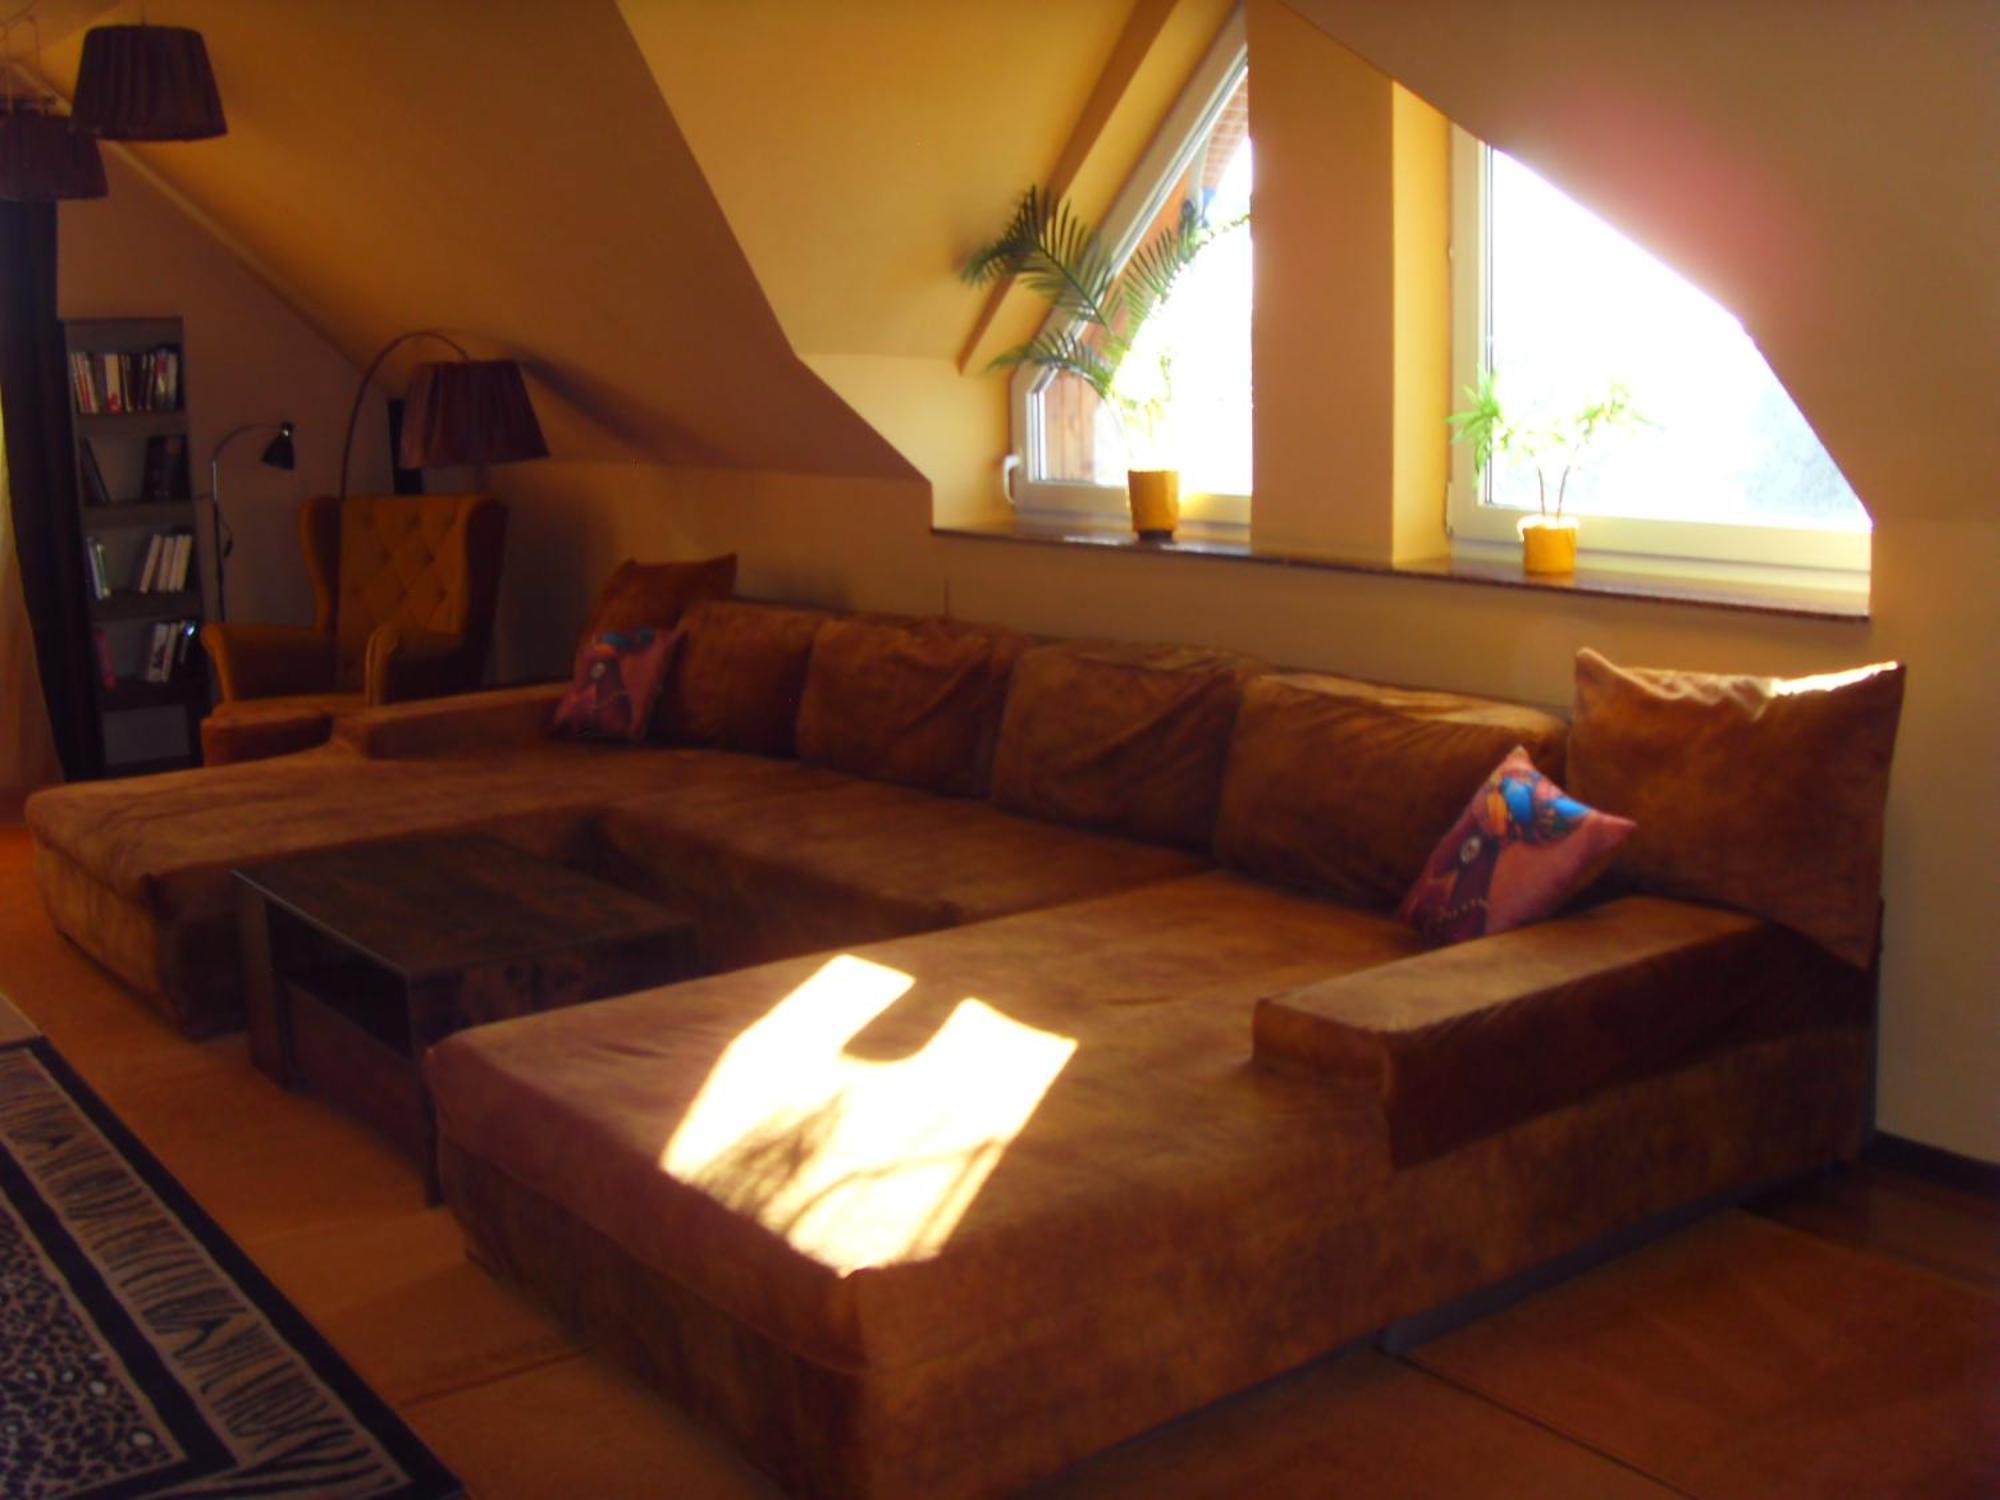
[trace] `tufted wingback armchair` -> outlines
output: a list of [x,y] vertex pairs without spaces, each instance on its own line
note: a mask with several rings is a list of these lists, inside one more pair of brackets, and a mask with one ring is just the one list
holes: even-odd
[[[332,497],[307,500],[299,515],[301,541],[314,594],[314,625],[210,624],[202,631],[223,700],[204,730],[205,748],[237,719],[244,726],[298,717],[286,704],[318,708],[371,705],[466,690],[478,686],[491,636],[506,528],[506,508],[491,495]],[[210,753],[210,760],[245,757]]]

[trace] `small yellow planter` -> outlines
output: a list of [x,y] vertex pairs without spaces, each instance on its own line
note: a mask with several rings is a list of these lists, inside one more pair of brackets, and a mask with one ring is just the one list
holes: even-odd
[[1524,571],[1531,574],[1569,574],[1575,571],[1578,529],[1575,518],[1552,518],[1533,516],[1522,519],[1520,524]]
[[1179,474],[1175,469],[1147,470],[1128,469],[1128,494],[1133,525],[1138,537],[1147,540],[1168,540],[1173,536],[1179,521]]

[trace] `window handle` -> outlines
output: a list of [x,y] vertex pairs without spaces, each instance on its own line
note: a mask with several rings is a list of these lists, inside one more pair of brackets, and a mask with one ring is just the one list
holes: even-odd
[[1021,455],[1011,452],[1003,456],[1000,466],[1000,487],[1004,498],[1010,510],[1017,508],[1017,501],[1014,493],[1013,480],[1014,473],[1022,464]]

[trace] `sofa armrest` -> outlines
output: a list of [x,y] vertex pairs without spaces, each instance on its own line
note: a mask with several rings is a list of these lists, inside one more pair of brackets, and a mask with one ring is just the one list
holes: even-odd
[[329,692],[335,688],[336,657],[334,635],[311,627],[264,624],[212,623],[202,626],[201,639],[215,670],[222,701]]
[[332,736],[370,759],[392,759],[488,752],[533,745],[544,739],[548,720],[569,684],[559,681],[370,708],[337,718]]
[[473,645],[463,634],[427,631],[407,625],[385,624],[372,631],[366,645],[364,675],[365,698],[370,707],[463,692],[478,687],[483,662],[471,660]]
[[1752,916],[1660,898],[1632,897],[1560,919],[1414,956],[1260,1001],[1254,1017],[1254,1051],[1259,1063],[1376,1091],[1383,1106],[1394,1165],[1406,1167],[1622,1083],[1673,1070],[1728,1048],[1829,1024],[1865,1025],[1873,1014],[1874,976],[1840,963],[1804,938]]

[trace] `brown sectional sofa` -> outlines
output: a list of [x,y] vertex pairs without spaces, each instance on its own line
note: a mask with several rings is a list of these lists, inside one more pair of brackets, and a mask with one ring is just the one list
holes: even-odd
[[355,715],[325,748],[261,763],[44,794],[29,806],[44,894],[63,930],[193,1030],[231,1019],[227,868],[268,853],[440,827],[475,827],[694,907],[712,975],[675,986],[460,1034],[429,1055],[446,1194],[481,1259],[645,1370],[798,1493],[906,1497],[996,1493],[1321,1353],[1674,1208],[1804,1171],[1853,1152],[1867,1126],[1874,978],[1760,918],[1639,893],[1615,894],[1545,924],[1432,952],[1388,914],[1476,783],[1517,742],[1559,774],[1565,726],[1531,708],[1299,674],[1196,648],[1028,642],[1010,631],[713,603],[686,619],[658,729],[675,743],[625,747],[545,740],[538,729],[555,690],[515,690]]

